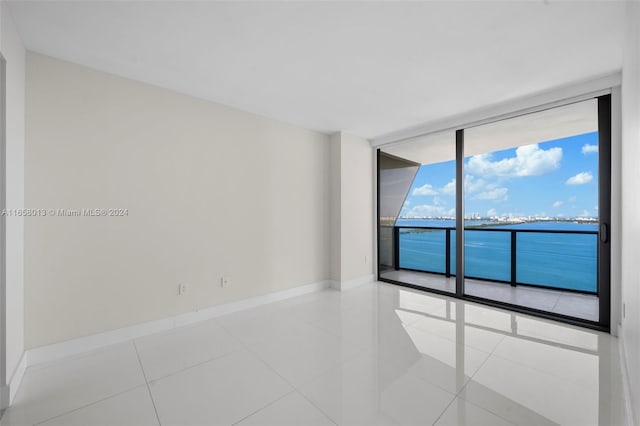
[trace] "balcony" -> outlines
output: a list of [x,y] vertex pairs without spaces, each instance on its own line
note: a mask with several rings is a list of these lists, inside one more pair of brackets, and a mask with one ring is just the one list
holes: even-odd
[[[597,262],[598,232],[589,230],[538,230],[506,229],[499,227],[465,227],[465,294],[478,297],[592,321],[598,321],[599,309]],[[393,230],[394,261],[395,269],[381,271],[380,278],[455,294],[455,228],[437,227],[395,226]]]

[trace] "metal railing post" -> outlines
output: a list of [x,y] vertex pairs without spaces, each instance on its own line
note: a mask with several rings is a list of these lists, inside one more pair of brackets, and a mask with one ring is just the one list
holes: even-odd
[[400,230],[401,229],[396,226],[394,226],[393,231],[393,235],[394,257],[394,266],[395,270],[399,270],[400,268],[400,237],[399,239]]
[[451,274],[451,242],[450,238],[451,234],[449,227],[448,229],[447,227],[445,236],[446,240],[445,249],[446,250],[445,257],[445,276],[450,278]]
[[517,258],[516,260],[517,252],[517,231],[512,230],[511,232],[510,230],[511,238],[511,286],[516,286],[517,278]]

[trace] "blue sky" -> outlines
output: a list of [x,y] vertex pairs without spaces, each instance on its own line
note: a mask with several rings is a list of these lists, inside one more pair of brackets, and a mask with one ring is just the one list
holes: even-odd
[[[482,216],[509,216],[598,217],[597,205],[598,189],[598,133],[594,132],[471,157],[465,159],[465,216],[475,212]],[[401,216],[438,217],[455,215],[455,161],[421,166],[413,183],[401,212]]]

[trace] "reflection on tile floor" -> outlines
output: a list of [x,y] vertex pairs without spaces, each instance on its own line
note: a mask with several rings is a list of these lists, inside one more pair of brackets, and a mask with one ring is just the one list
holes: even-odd
[[[465,279],[465,292],[469,295],[531,308],[597,322],[599,318],[599,300],[597,296],[585,294],[525,286],[519,286],[513,287],[508,284],[474,279]],[[397,271],[387,271],[381,274],[383,278],[437,290],[455,293],[455,277],[446,277],[442,275],[423,272],[404,270]]]
[[6,411],[1,426],[30,425],[294,425],[577,425],[626,425],[617,339],[608,335],[446,297],[379,283],[372,283],[344,292],[325,290],[128,342],[64,360],[28,368],[13,406]]

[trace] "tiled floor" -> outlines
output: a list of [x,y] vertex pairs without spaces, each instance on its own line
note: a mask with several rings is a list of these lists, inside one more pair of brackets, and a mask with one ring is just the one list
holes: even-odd
[[[488,299],[565,315],[597,322],[599,318],[599,298],[594,295],[585,294],[525,286],[519,286],[513,287],[508,284],[474,279],[465,279],[465,292],[470,295]],[[387,279],[434,289],[455,293],[455,277],[447,277],[443,275],[407,270],[387,271],[380,276]]]
[[617,340],[609,335],[381,283],[373,283],[343,292],[328,290],[225,316],[191,326],[139,339],[68,359],[29,368],[13,405],[5,414],[1,426],[30,425],[136,425],[280,425],[538,425],[626,425]]

